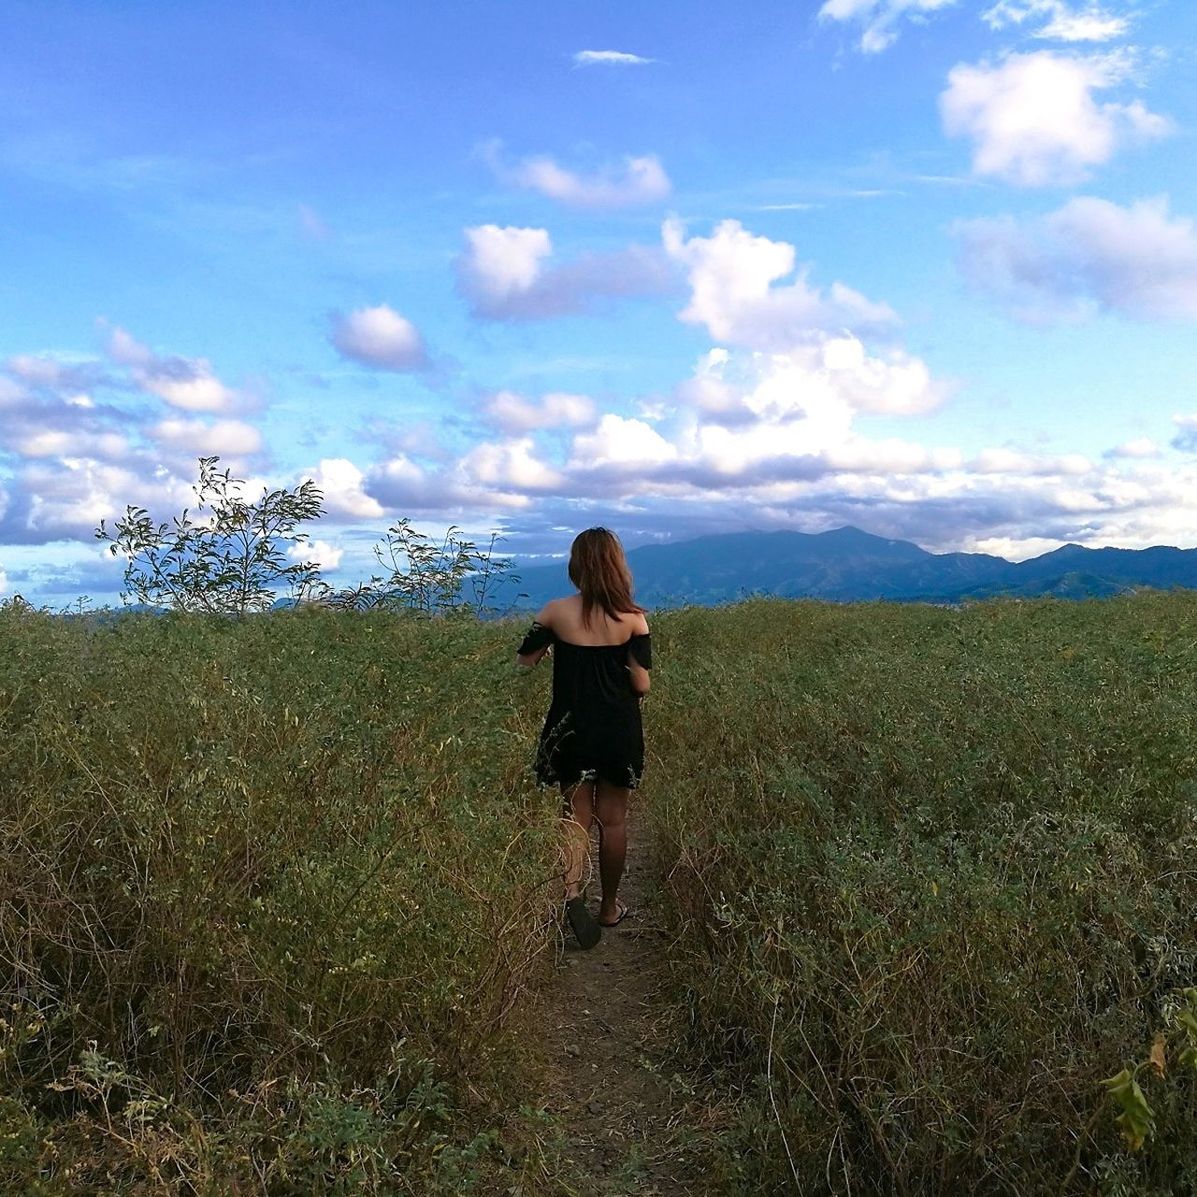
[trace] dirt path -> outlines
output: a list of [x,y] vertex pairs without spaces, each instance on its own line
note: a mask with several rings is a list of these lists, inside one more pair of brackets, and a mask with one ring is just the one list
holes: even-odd
[[[647,877],[648,845],[641,842],[637,825],[629,824],[628,865],[620,895],[631,911],[619,927],[605,930],[599,946],[583,952],[569,935],[558,958],[555,980],[548,993],[540,1030],[546,1057],[547,1086],[543,1096],[545,1108],[555,1115],[564,1137],[561,1150],[563,1168],[554,1191],[606,1197],[629,1194],[681,1197],[699,1190],[697,1171],[686,1147],[684,1086],[671,1079],[664,1063],[670,1033],[655,993],[660,984],[659,962],[668,945],[655,920]],[[587,888],[592,910],[597,910],[599,889],[596,875]]]

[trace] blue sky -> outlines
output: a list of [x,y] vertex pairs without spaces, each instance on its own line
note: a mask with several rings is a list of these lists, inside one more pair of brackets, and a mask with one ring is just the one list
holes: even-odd
[[846,523],[927,546],[1025,557],[1064,543],[1197,546],[1197,7],[1184,0],[845,0],[806,3],[496,4],[38,3],[6,5],[0,69],[0,592],[57,604],[82,593],[107,602],[120,590],[120,565],[102,556],[91,529],[137,502],[165,515],[188,504],[197,455],[216,454],[255,487],[318,479],[329,506],[312,550],[334,581],[367,576],[373,541],[402,515],[430,531],[503,529],[506,547],[525,558],[563,552],[575,530],[602,521],[635,544],[747,527],[819,531]]

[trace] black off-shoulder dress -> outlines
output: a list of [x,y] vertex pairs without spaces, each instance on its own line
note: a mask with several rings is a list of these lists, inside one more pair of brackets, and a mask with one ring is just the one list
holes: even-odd
[[570,786],[578,782],[603,780],[613,785],[633,789],[639,785],[644,769],[644,745],[639,697],[632,688],[627,665],[629,655],[645,669],[651,668],[651,636],[645,632],[617,645],[583,646],[559,639],[550,628],[534,621],[518,650],[521,655],[532,653],[548,645],[553,645],[553,676],[552,699],[539,742],[534,766],[540,784]]

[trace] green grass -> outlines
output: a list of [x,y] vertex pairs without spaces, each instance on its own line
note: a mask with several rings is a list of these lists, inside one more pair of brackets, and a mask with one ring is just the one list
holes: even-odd
[[494,627],[304,612],[237,623],[216,618],[133,618],[99,630],[11,611],[0,616],[0,874],[4,1023],[0,1028],[0,1192],[16,1192],[28,1169],[45,1174],[45,1191],[346,1193],[460,1191],[500,1120],[521,1038],[512,1031],[550,945],[555,804],[527,782],[526,765],[534,716],[510,670],[511,645]]
[[[785,1192],[796,1174],[806,1192],[907,1193],[1095,1191],[1166,1194],[1197,1191],[1197,1072],[1178,1058],[1188,1042],[1174,1018],[1197,974],[1197,598],[1159,595],[1075,605],[1049,601],[980,604],[963,610],[757,602],[722,611],[688,611],[661,621],[653,745],[653,806],[676,948],[669,961],[693,1042],[730,1092],[735,1122],[712,1159],[727,1192]],[[1157,1033],[1165,1033],[1167,1075],[1139,1074],[1155,1115],[1154,1133],[1138,1153],[1123,1144],[1100,1080],[1144,1059]]]
[[[297,611],[240,621],[138,617],[104,627],[0,610],[0,1193],[359,1194],[549,1191],[554,1123],[537,1110],[533,1009],[552,956],[556,801],[532,786],[528,767],[547,696],[548,673],[513,675],[514,626]],[[644,706],[650,766],[641,802],[655,843],[663,913],[677,938],[666,960],[686,1068],[712,1086],[695,1142],[716,1193],[808,1192],[1169,1194],[1197,1190],[1197,1079],[1177,1016],[1197,978],[1197,600],[1191,595],[1146,595],[1097,603],[993,602],[960,610],[761,601],[656,616],[654,690]],[[1145,1060],[1159,1035],[1167,1071],[1137,1074],[1155,1119],[1138,1151],[1125,1143],[1100,1080]]]

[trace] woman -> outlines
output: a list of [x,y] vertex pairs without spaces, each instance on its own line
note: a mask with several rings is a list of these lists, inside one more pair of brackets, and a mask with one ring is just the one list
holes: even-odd
[[[628,912],[617,896],[626,855],[626,811],[629,794],[641,781],[644,754],[640,700],[650,689],[651,643],[645,612],[632,601],[632,579],[620,541],[607,528],[595,527],[578,534],[571,548],[568,575],[579,593],[548,602],[537,615],[517,654],[517,666],[531,669],[553,647],[553,699],[537,746],[536,771],[540,784],[559,785],[563,797],[567,847],[566,913],[578,942],[588,949],[599,941],[602,927],[616,927]],[[580,890],[592,819],[599,824],[601,899],[597,921],[588,912]]]

